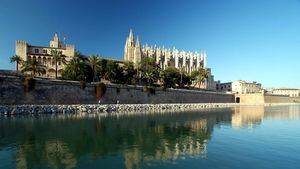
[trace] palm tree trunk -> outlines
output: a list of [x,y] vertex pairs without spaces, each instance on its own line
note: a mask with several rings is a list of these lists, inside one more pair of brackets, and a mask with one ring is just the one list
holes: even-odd
[[57,60],[55,60],[55,79],[57,79],[57,68],[58,70],[57,66],[58,68],[57,61]]
[[18,73],[18,67],[19,63],[18,65],[19,62],[17,60],[16,65],[16,70]]
[[95,80],[95,69],[94,71],[95,67],[95,66],[92,67],[93,71],[92,69],[93,73],[93,83]]

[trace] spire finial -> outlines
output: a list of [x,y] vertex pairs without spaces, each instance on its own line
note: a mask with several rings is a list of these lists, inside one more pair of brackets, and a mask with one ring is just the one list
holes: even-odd
[[134,38],[133,32],[132,29],[130,29],[129,38]]

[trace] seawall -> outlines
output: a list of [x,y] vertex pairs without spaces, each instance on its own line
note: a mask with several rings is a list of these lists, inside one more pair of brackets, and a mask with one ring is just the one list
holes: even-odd
[[[6,74],[1,76],[1,71],[0,73],[0,105],[19,105],[26,104],[30,105],[32,104],[43,105],[47,104],[54,105],[86,104],[96,104],[99,100],[96,95],[96,84],[91,83],[87,83],[83,90],[79,82],[43,79],[36,78],[34,83],[29,91],[25,91],[24,78],[21,76]],[[106,84],[107,88],[105,94],[101,99],[101,103],[106,104],[112,104],[118,102],[122,104],[147,104],[170,103],[234,103],[234,95],[201,90],[170,89],[163,90],[159,88],[155,89],[155,91],[146,91],[140,86],[128,86],[124,85]]]

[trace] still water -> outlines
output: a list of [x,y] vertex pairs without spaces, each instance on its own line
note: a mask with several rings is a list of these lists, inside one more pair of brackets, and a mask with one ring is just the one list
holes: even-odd
[[151,114],[127,115],[118,116],[114,115],[104,116],[88,116],[84,115],[62,116],[16,117],[1,117],[0,122],[0,169],[17,168],[21,169],[34,168],[53,168],[57,169],[64,168],[68,169],[75,168],[131,169],[136,168],[168,168],[172,169],[183,168],[212,168],[216,169],[235,168],[262,168],[267,169],[286,168],[300,168],[300,106],[282,106],[268,107],[248,106],[193,112]]

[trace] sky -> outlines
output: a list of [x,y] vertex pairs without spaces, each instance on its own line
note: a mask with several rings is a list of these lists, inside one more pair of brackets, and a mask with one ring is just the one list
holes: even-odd
[[158,45],[170,48],[174,47],[188,51],[198,51],[205,50],[208,55],[208,65],[212,70],[216,80],[223,82],[238,80],[255,81],[262,83],[264,87],[293,87],[300,88],[300,75],[299,71],[300,63],[300,0],[83,0],[53,0],[49,1],[43,0],[0,0],[0,69],[14,69],[15,65],[9,62],[9,57],[15,54],[15,40],[24,40],[31,44],[48,46],[54,32],[58,32],[60,36],[65,36],[67,44],[74,44],[78,50],[87,55],[94,54],[99,54],[107,58],[122,59],[126,37],[128,36],[130,27],[134,31],[135,35],[139,35],[142,44]]

